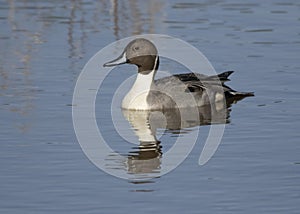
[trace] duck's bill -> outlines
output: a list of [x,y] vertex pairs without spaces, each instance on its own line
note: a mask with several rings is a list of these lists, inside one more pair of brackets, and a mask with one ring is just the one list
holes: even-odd
[[126,57],[126,53],[125,52],[123,53],[117,58],[104,64],[103,66],[106,67],[117,66],[115,65],[125,64],[127,61]]

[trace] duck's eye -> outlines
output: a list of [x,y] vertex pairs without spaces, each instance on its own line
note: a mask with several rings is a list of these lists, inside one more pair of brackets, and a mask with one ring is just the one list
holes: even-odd
[[134,48],[135,51],[139,50],[139,47],[137,46],[135,47]]

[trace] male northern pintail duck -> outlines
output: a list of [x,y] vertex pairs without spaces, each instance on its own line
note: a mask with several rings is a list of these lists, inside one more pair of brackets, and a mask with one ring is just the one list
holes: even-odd
[[156,80],[154,78],[159,66],[159,59],[158,52],[154,44],[148,40],[143,38],[139,38],[130,42],[126,47],[122,54],[116,59],[106,63],[102,66],[106,67],[113,66],[127,63],[136,65],[138,68],[138,72],[137,77],[132,87],[122,101],[122,108],[132,110],[160,110],[176,108],[184,108],[202,106],[214,103],[223,102],[228,99],[234,99],[238,100],[248,96],[254,96],[253,92],[238,92],[225,85],[224,82],[229,81],[228,76],[233,73],[233,71],[229,71],[213,76],[209,76],[197,73],[190,73],[178,74],[166,77]]

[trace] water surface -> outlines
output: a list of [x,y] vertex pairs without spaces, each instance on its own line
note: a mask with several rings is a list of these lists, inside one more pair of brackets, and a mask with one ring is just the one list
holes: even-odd
[[[1,213],[127,213],[131,212],[154,213],[254,213],[298,213],[300,194],[299,181],[300,151],[299,134],[299,103],[300,4],[294,1],[247,1],[239,2],[230,0],[210,1],[146,1],[72,1],[68,2],[54,1],[2,1],[0,5],[0,112],[1,116],[0,129],[1,142],[0,147],[0,209]],[[112,177],[94,166],[83,153],[77,141],[72,124],[72,96],[76,80],[86,62],[99,50],[112,42],[125,37],[144,33],[167,34],[187,41],[203,52],[218,72],[236,70],[229,85],[236,89],[244,91],[255,91],[255,97],[243,100],[233,106],[220,147],[208,163],[200,167],[198,161],[209,126],[203,126],[196,144],[190,155],[178,168],[167,175],[143,182],[131,182]],[[113,148],[127,150],[131,147],[112,129],[109,109],[96,109],[97,123],[102,123]],[[133,66],[115,70],[107,80],[103,93],[103,100],[109,100],[111,89],[134,73]],[[162,137],[162,152],[167,151],[172,145],[172,133],[165,133]],[[171,61],[163,60],[161,69],[179,73],[179,67]],[[96,105],[104,104],[99,96]]]

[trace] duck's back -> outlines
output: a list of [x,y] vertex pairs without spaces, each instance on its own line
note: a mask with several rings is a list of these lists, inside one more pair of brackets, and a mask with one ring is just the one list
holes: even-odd
[[162,78],[155,81],[155,92],[150,96],[151,102],[161,103],[159,104],[165,103],[164,109],[167,106],[171,107],[176,102],[176,106],[182,108],[187,107],[202,106],[207,105],[213,103],[222,102],[226,99],[236,96],[244,97],[249,96],[253,96],[253,93],[248,93],[238,92],[225,85],[224,82],[229,81],[228,77],[234,72],[232,71],[228,71],[218,75],[208,76],[203,74],[195,73],[178,74]]
[[161,92],[159,100],[161,100],[164,94],[172,98],[176,105],[181,108],[188,107],[201,106],[206,105],[211,103],[209,102],[217,102],[223,99],[223,91],[224,89],[222,81],[216,76],[209,76],[201,74],[195,73],[188,73],[184,74],[179,74],[162,78],[155,81],[156,90]]

